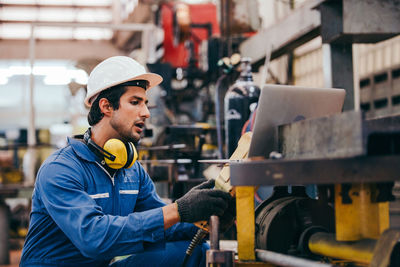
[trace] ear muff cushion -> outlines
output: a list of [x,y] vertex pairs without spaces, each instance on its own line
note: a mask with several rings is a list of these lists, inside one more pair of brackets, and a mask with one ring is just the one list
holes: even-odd
[[138,157],[138,154],[136,149],[133,143],[130,142],[126,144],[128,153],[128,159],[124,167],[125,168],[131,168],[136,161]]
[[109,139],[105,144],[103,148],[107,151],[115,156],[117,158],[113,161],[109,160],[110,159],[105,158],[105,161],[108,166],[113,169],[118,169],[122,168],[126,165],[128,158],[128,153],[127,149],[125,145],[121,140],[115,139]]

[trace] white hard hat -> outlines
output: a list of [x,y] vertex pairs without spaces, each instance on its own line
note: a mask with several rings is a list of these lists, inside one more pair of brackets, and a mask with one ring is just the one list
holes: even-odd
[[98,64],[92,71],[89,76],[87,86],[87,94],[84,102],[89,108],[92,104],[94,97],[102,91],[116,85],[135,80],[145,80],[149,82],[147,89],[149,89],[161,83],[163,79],[160,75],[152,73],[147,73],[144,67],[132,58],[124,56],[115,56],[107,59]]

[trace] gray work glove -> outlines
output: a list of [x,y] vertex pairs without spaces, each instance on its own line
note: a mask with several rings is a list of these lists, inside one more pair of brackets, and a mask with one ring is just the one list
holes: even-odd
[[214,180],[210,180],[193,188],[186,194],[176,201],[181,222],[187,222],[191,223],[201,221],[208,220],[211,215],[221,216],[224,212],[228,205],[231,198],[230,194],[217,189],[213,189],[215,182]]
[[229,200],[227,209],[224,212],[222,216],[220,216],[220,225],[219,229],[221,233],[223,233],[227,231],[234,223],[236,216],[236,199],[232,197],[231,198],[230,200]]

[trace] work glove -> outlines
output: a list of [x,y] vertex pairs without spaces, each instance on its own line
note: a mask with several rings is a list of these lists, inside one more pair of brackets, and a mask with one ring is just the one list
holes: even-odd
[[223,233],[227,231],[233,224],[235,220],[236,216],[236,199],[232,197],[231,198],[230,200],[229,200],[227,209],[225,210],[223,214],[220,218],[220,225],[219,229],[221,233]]
[[191,223],[201,221],[208,220],[211,215],[221,216],[227,208],[231,198],[230,194],[220,190],[212,189],[215,184],[215,180],[210,180],[193,188],[187,193],[176,201],[181,222],[187,222]]

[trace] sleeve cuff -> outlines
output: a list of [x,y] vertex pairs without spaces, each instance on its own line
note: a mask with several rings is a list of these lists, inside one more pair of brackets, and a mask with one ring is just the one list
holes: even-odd
[[165,239],[164,223],[164,219],[162,209],[161,207],[143,212],[141,212],[141,221],[140,219],[141,227],[142,231],[143,241],[148,242],[157,242]]

